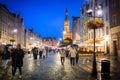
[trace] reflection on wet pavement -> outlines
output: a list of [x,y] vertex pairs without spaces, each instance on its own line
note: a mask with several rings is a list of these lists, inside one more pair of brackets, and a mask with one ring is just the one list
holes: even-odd
[[[57,53],[49,53],[49,54],[45,60],[41,59],[39,59],[39,56],[37,60],[34,60],[32,55],[30,54],[26,54],[24,59],[23,74],[23,80],[96,80],[90,78],[91,74],[92,66],[92,57],[80,57],[79,60],[79,64],[74,66],[72,66],[71,67],[69,58],[67,58],[65,59],[65,63],[63,67],[61,64],[60,59],[60,55]],[[112,80],[120,80],[120,76],[119,78],[120,72],[120,68],[117,66],[120,66],[120,65],[119,61],[120,62],[118,58],[117,59],[113,57],[109,57],[111,58],[109,59],[111,63],[110,65],[111,73],[110,75],[111,79]],[[100,59],[104,59],[106,58],[102,58],[98,59],[97,60],[98,77],[99,80],[104,80],[101,77],[101,61]],[[8,75],[4,76],[3,77],[2,72],[1,70],[0,72],[0,80],[9,80],[11,76],[11,66],[8,73]],[[18,80],[18,79],[19,74],[17,70],[16,76],[14,80]],[[1,69],[1,68],[0,66],[0,71]],[[108,78],[107,80],[109,80]]]
[[70,64],[69,59],[66,58],[65,63],[65,65],[63,66],[61,65],[60,60],[60,56],[57,52],[56,54],[54,53],[49,53],[49,54],[45,60],[37,58],[39,59],[35,60],[34,60],[32,56],[31,58],[29,54],[25,56],[23,70],[23,79],[25,80],[29,80],[27,79],[32,80],[89,80],[89,73],[84,70],[78,66],[71,67]]

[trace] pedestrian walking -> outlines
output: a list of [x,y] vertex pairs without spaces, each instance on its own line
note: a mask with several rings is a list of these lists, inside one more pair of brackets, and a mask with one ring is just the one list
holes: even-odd
[[62,48],[60,52],[61,58],[61,64],[64,65],[66,54],[66,53],[65,49]]
[[43,59],[47,58],[46,57],[46,49],[44,47],[43,52]]
[[67,47],[66,49],[66,57],[68,57],[69,53],[69,49]]
[[78,64],[79,58],[79,48],[77,46],[76,51],[76,64]]
[[7,74],[9,65],[8,64],[10,60],[10,52],[8,51],[8,47],[6,46],[5,45],[4,50],[1,54],[2,58],[2,64],[4,72],[4,74]]
[[75,64],[76,52],[76,51],[73,47],[71,48],[69,53],[71,66],[74,66]]
[[42,48],[40,48],[39,53],[39,59],[42,59]]
[[33,56],[35,60],[36,58],[37,60],[38,50],[35,46],[32,51],[33,51]]
[[48,57],[48,52],[49,54],[48,48],[47,46],[46,49],[46,57]]
[[19,74],[20,74],[19,78],[22,78],[22,70],[23,64],[24,52],[21,48],[21,45],[19,44],[17,44],[17,48],[15,49],[11,55],[12,57],[12,80],[14,78],[16,71],[17,67],[19,70]]

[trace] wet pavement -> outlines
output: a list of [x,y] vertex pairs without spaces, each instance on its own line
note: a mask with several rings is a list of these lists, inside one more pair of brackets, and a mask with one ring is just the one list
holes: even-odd
[[[49,54],[45,60],[41,59],[34,60],[32,56],[32,55],[29,54],[25,55],[24,61],[23,72],[23,80],[90,80],[90,73],[85,70],[78,65],[72,66],[71,67],[69,59],[66,58],[64,66],[61,65],[60,60],[60,55],[56,53],[57,54],[53,53],[49,53]],[[8,73],[8,75],[4,76],[6,77],[0,76],[2,80],[9,80],[11,76],[11,66]],[[19,72],[18,74],[18,70],[15,77],[15,80],[18,80]]]
[[[57,53],[49,53],[46,59],[45,60],[41,59],[39,59],[39,56],[37,60],[34,60],[32,55],[30,54],[26,54],[24,59],[24,63],[23,70],[22,80],[120,80],[120,67],[119,69],[120,63],[120,59],[112,56],[106,57],[97,57],[97,65],[98,75],[98,79],[93,79],[91,78],[92,62],[92,57],[80,57],[79,60],[79,64],[74,66],[71,66],[70,63],[69,58],[67,58],[65,59],[65,63],[63,67],[61,64],[60,59],[60,55]],[[110,60],[110,76],[106,78],[105,77],[101,77],[101,60],[103,60],[106,59]],[[2,74],[3,74],[1,70],[3,69],[0,66],[0,80],[10,80],[11,74],[11,68],[10,66],[9,71],[7,75],[3,76]],[[14,80],[20,80],[18,79],[19,75],[18,71],[17,70],[17,72]]]

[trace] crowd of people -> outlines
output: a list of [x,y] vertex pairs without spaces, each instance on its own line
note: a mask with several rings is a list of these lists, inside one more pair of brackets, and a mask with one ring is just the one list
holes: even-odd
[[43,59],[41,58],[45,59],[50,51],[47,47],[41,48],[34,47],[33,49],[32,47],[31,53],[33,53],[33,58],[36,59],[38,58],[39,55],[39,59]]
[[[19,70],[19,78],[22,78],[22,74],[23,60],[25,53],[26,52],[22,49],[20,43],[19,45],[18,43],[16,48],[12,48],[10,52],[8,49],[8,46],[6,46],[5,45],[4,50],[1,54],[2,61],[3,71],[4,73],[2,74],[7,74],[8,68],[9,70],[9,65],[13,66],[12,67],[12,71],[11,69],[12,72],[12,76],[11,79],[14,79],[16,73],[17,67]],[[56,50],[52,50],[53,52],[54,53],[59,52],[60,56],[61,61],[60,59],[62,65],[64,65],[65,61],[65,59],[67,56],[69,60],[70,58],[70,62],[71,66],[75,66],[73,65],[78,64],[79,56],[78,52],[78,48],[71,47],[69,50],[64,48]],[[33,58],[36,60],[38,57],[39,55],[39,59],[41,59],[45,60],[49,52],[50,54],[51,50],[51,49],[45,47],[43,48],[39,48],[35,47],[29,52],[27,52],[31,54],[31,53],[33,54]]]

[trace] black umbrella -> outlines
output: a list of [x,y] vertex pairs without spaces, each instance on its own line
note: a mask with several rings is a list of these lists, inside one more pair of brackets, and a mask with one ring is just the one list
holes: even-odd
[[76,44],[72,44],[71,47],[78,47],[78,45]]
[[14,46],[12,44],[8,44],[5,46],[9,47],[10,46]]

